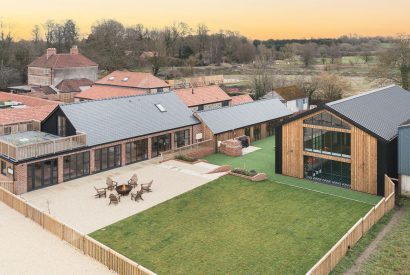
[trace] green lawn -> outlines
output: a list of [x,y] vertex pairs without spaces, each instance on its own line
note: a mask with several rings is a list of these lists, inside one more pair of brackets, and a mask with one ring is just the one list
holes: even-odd
[[264,172],[268,175],[269,179],[279,183],[286,184],[325,193],[343,197],[368,203],[375,205],[382,199],[379,197],[364,193],[352,191],[348,189],[314,182],[307,180],[299,179],[276,174],[275,173],[275,140],[273,136],[253,143],[252,146],[260,147],[261,149],[246,155],[238,157],[230,157],[219,153],[211,155],[205,158],[209,162],[214,164],[221,165],[227,164],[232,166],[234,168],[239,168],[254,169],[259,172]]
[[370,209],[371,205],[288,186],[270,181],[255,183],[232,176],[225,176],[133,216],[90,234],[92,237],[159,274],[302,274],[308,270],[342,237],[351,226]]

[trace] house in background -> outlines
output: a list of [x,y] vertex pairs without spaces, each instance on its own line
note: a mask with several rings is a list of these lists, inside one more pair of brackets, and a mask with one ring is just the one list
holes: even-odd
[[278,88],[271,92],[267,94],[262,98],[266,99],[271,98],[275,98],[281,100],[286,106],[289,109],[294,113],[302,112],[307,110],[309,105],[309,99],[302,89],[295,85],[291,86]]
[[222,141],[244,136],[249,136],[251,142],[256,141],[274,135],[276,126],[284,119],[293,114],[277,99],[270,99],[266,100],[261,100],[228,107],[198,112],[194,114],[202,123],[203,128],[202,133],[205,140],[214,139],[216,149]]
[[80,53],[77,47],[72,47],[69,53],[57,53],[55,48],[48,48],[45,54],[40,57],[36,58],[33,62],[28,65],[28,85],[9,87],[9,90],[13,93],[24,94],[35,97],[52,100],[56,100],[64,102],[73,102],[76,94],[88,88],[97,80],[98,70],[98,65]]
[[144,91],[148,94],[152,94],[166,92],[170,91],[170,85],[161,79],[155,76],[150,73],[134,72],[124,71],[115,71],[97,81],[96,81],[95,85],[100,85],[112,87],[127,88],[135,89]]
[[410,93],[398,86],[393,85],[361,94],[325,104],[325,105],[297,115],[286,121],[276,129],[276,154],[275,169],[277,173],[299,178],[303,178],[348,188],[354,190],[382,196],[384,195],[384,174],[397,179],[397,152],[398,126],[410,118]]
[[410,120],[408,120],[401,124],[398,129],[398,170],[399,178],[400,192],[410,194]]
[[48,48],[45,54],[40,57],[36,58],[33,62],[28,65],[28,85],[33,86],[57,86],[61,81],[69,79],[81,79],[85,78],[93,82],[97,81],[98,71],[98,65],[80,53],[77,47],[75,45],[70,51],[70,53],[60,53],[58,54],[55,48]]
[[229,106],[231,101],[231,97],[224,92],[220,87],[216,85],[206,86],[192,88],[176,89],[175,92],[181,99],[191,110],[196,111],[209,110]]
[[142,89],[130,88],[110,86],[104,85],[93,85],[92,87],[80,93],[75,95],[75,102],[90,100],[94,100],[112,98],[137,95],[142,95],[147,94],[147,91]]

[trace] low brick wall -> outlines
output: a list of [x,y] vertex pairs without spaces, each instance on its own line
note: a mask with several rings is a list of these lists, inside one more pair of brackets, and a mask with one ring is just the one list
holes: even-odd
[[230,156],[235,157],[237,157],[242,155],[242,146],[241,141],[232,139],[230,140],[222,141],[219,149],[220,153]]
[[216,173],[229,172],[231,171],[232,167],[229,165],[223,165],[219,167],[214,169],[214,170],[209,171],[208,174]]
[[196,151],[190,152],[186,154],[189,157],[195,158],[199,159],[205,157],[214,153],[214,148],[210,147],[206,147],[208,148],[202,148]]

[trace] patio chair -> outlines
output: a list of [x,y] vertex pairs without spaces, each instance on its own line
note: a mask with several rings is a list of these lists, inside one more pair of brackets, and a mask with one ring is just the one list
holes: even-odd
[[141,191],[146,192],[152,192],[151,185],[152,187],[153,180],[150,181],[150,182],[143,184],[141,184]]
[[97,195],[96,193],[95,196],[96,198],[100,198],[104,196],[106,199],[106,188],[98,188],[94,187],[96,191]]
[[131,200],[133,200],[138,201],[139,199],[143,200],[142,196],[143,192],[142,188],[141,190],[140,190],[136,193],[131,193]]
[[112,203],[114,204],[118,204],[120,201],[120,196],[117,196],[113,194],[110,194],[109,197],[110,200],[109,205]]
[[129,181],[128,180],[128,185],[132,186],[133,188],[137,187],[138,177],[136,174],[133,174],[133,175]]
[[107,189],[111,191],[117,187],[118,183],[111,178],[112,177],[107,177],[106,181],[107,187]]

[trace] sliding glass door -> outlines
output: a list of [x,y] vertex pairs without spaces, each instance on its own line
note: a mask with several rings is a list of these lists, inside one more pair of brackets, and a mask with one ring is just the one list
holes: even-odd
[[88,152],[85,152],[76,154],[64,157],[63,172],[64,181],[65,181],[81,177],[87,175],[89,175],[90,169],[89,170],[90,165],[89,158],[90,153]]
[[27,191],[30,191],[44,187],[50,186],[58,183],[57,163],[57,159],[54,159],[27,165]]
[[95,171],[98,172],[110,169],[121,166],[121,145],[117,145],[115,146],[114,146],[98,149],[95,150]]
[[130,142],[126,144],[126,164],[129,164],[141,161],[148,159],[148,142],[147,138],[142,140],[134,141],[135,142]]
[[158,156],[163,152],[171,150],[171,134],[164,134],[166,135],[157,136],[152,138],[152,157],[156,157]]

